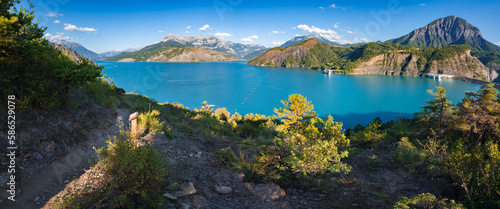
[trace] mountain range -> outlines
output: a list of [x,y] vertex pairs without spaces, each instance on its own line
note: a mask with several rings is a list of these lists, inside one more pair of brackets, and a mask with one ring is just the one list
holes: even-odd
[[404,45],[412,46],[420,48],[425,47],[442,47],[450,45],[458,45],[463,44],[469,46],[471,49],[471,54],[479,59],[484,64],[491,69],[500,70],[500,47],[484,39],[479,29],[463,19],[456,16],[448,16],[436,20],[425,26],[415,30],[404,36],[394,39],[388,40],[387,42]]
[[169,42],[161,42],[151,45],[147,46],[140,50],[139,51],[122,53],[113,57],[106,59],[106,61],[127,62],[200,62],[223,61],[232,61],[241,60],[241,59],[230,55],[225,53],[214,51],[209,49],[190,46],[181,45],[177,43],[176,44]]
[[80,54],[91,60],[96,61],[100,61],[106,59],[106,58],[114,56],[124,52],[131,52],[140,50],[142,48],[131,48],[123,50],[114,50],[107,52],[106,52],[99,54],[92,51],[86,48],[77,42],[64,40],[58,40],[53,42],[56,44],[61,45],[71,49]]
[[191,36],[186,36],[171,34],[167,34],[161,41],[161,42],[181,45],[186,46],[191,46],[195,47],[208,49],[219,52],[226,53],[233,56],[241,58],[245,57],[245,56],[258,50],[266,49],[267,48],[260,44],[244,44],[231,42],[215,36],[211,35],[201,36],[203,35]]
[[358,45],[365,44],[364,42],[352,44],[342,44],[335,42],[331,41],[328,39],[320,35],[316,34],[309,34],[311,35],[297,36],[289,40],[280,46],[284,48],[298,44],[305,41],[309,39],[314,39],[321,43],[325,43],[330,45],[334,45],[346,47],[356,46]]
[[475,57],[471,56],[471,50],[469,46],[463,45],[452,45],[439,48],[420,48],[389,43],[377,43],[373,42],[366,44],[348,48],[346,47],[332,46],[328,44],[320,42],[314,39],[310,39],[298,44],[287,47],[276,47],[267,51],[267,52],[252,60],[247,62],[247,64],[261,66],[296,67],[302,67],[314,69],[326,69],[331,68],[340,73],[355,74],[382,74],[407,75],[446,74],[486,81],[492,81],[498,77],[498,72],[489,69],[484,65]]

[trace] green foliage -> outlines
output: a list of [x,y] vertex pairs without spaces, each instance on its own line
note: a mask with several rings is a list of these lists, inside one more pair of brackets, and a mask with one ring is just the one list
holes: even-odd
[[379,170],[381,161],[376,155],[373,155],[368,157],[368,163],[366,167],[366,169],[371,170],[369,171],[374,171]]
[[33,22],[34,16],[33,12],[26,9],[16,10],[10,10],[20,1],[3,1],[0,5],[0,51],[0,77],[1,95],[14,94],[19,100],[17,103],[23,108],[36,108],[49,109],[58,107],[66,103],[68,97],[69,89],[86,83],[95,81],[100,75],[102,67],[93,66],[87,61],[76,63],[60,51],[56,49],[46,40],[42,38],[45,28],[41,27],[36,23]]
[[381,125],[381,123],[380,119],[376,120],[372,123],[368,124],[366,128],[359,127],[357,128],[362,130],[353,132],[355,133],[350,135],[351,141],[353,145],[363,147],[373,147],[380,143],[386,136],[387,134],[380,129]]
[[418,150],[413,144],[407,137],[403,137],[399,143],[398,141],[398,147],[391,158],[391,159],[404,165],[405,170],[411,173],[415,172],[416,170],[420,169],[426,157],[426,156],[425,152]]
[[317,116],[315,112],[313,111],[314,107],[309,100],[308,102],[306,97],[299,94],[293,94],[289,96],[288,100],[281,100],[282,104],[286,107],[279,108],[274,110],[278,117],[278,118],[282,118],[282,122],[283,122],[285,126],[295,125],[296,123],[313,118]]
[[216,118],[222,121],[228,121],[231,117],[230,118],[230,113],[228,112],[226,108],[219,108],[215,110],[214,114]]
[[334,122],[331,116],[327,117],[326,121],[318,118],[314,111],[310,101],[300,95],[294,94],[289,96],[289,101],[282,101],[286,108],[274,109],[279,117],[283,118],[283,129],[274,140],[274,145],[267,148],[260,154],[258,159],[264,162],[271,163],[273,170],[279,171],[279,176],[284,177],[280,181],[285,183],[295,178],[301,178],[310,175],[322,174],[327,171],[332,172],[341,172],[348,173],[351,167],[339,161],[348,155],[347,149],[349,145],[349,141],[343,133],[342,124]]
[[255,137],[257,135],[257,131],[258,131],[253,125],[247,122],[245,122],[238,128],[240,136],[243,137]]
[[458,129],[464,133],[464,135],[468,136],[466,142],[474,144],[482,143],[491,140],[499,144],[500,140],[500,105],[498,97],[498,90],[493,87],[493,83],[488,85],[482,86],[480,90],[476,92],[466,92],[466,96],[458,106],[458,111],[454,119],[455,123],[452,125],[456,125]]
[[[481,144],[468,148],[460,142],[455,143],[451,152],[447,153],[447,158],[444,165],[447,172],[454,178],[456,185],[462,188],[465,195],[470,202],[469,203],[478,207],[485,207],[485,204],[496,204],[500,203],[500,183],[498,180],[500,177],[500,151],[498,147],[498,143],[494,143],[490,141],[483,145]],[[476,198],[480,198],[481,202],[475,202]]]
[[238,157],[230,148],[220,150],[217,154],[219,160],[225,164],[245,173],[246,178],[255,181],[271,181],[286,185],[302,186],[313,176],[317,176],[327,172],[342,172],[346,173],[350,171],[350,166],[341,162],[341,159],[347,157],[348,153],[349,141],[343,133],[342,124],[333,121],[331,115],[325,120],[318,118],[314,111],[310,101],[300,95],[290,95],[288,101],[282,101],[285,107],[275,110],[282,119],[282,124],[278,125],[277,116],[267,117],[251,114],[247,114],[242,120],[240,115],[234,117],[235,121],[244,122],[237,128],[240,136],[248,138],[237,146],[258,153],[250,157],[242,151]]
[[437,87],[437,91],[435,94],[430,88],[427,92],[433,96],[434,96],[434,99],[427,102],[427,106],[424,106],[424,111],[420,116],[423,120],[427,120],[428,119],[433,121],[431,122],[435,122],[439,128],[443,122],[444,119],[449,117],[452,111],[451,101],[448,100],[445,93],[446,91],[445,89],[441,87]]
[[[325,121],[315,118],[303,123],[303,128],[297,129],[289,129],[284,133],[275,138],[275,143],[270,152],[277,155],[272,162],[275,162],[277,168],[286,172],[294,174],[306,175],[313,174],[321,174],[326,171],[333,172],[342,172],[346,173],[350,171],[350,166],[340,162],[341,158],[347,157],[348,153],[346,150],[339,150],[339,148],[347,145],[348,141],[342,133],[342,125],[337,123],[333,123],[333,119]],[[277,152],[271,152],[275,150]]]
[[141,129],[150,131],[148,132],[150,133],[159,133],[164,131],[165,122],[160,122],[160,121],[159,117],[161,113],[157,110],[152,110],[144,113],[141,113],[138,117],[138,126],[142,128]]
[[119,139],[115,136],[110,138],[108,142],[108,146],[97,150],[100,156],[100,160],[96,167],[98,169],[95,174],[96,178],[86,181],[91,181],[90,184],[76,192],[71,191],[75,188],[70,188],[69,193],[61,200],[55,204],[54,208],[161,208],[163,203],[162,190],[167,181],[166,174],[167,176],[166,162],[162,160],[153,147],[135,146],[133,140],[129,138],[125,132],[121,132]]
[[439,87],[436,93],[431,92],[435,98],[427,103],[423,113],[418,113],[419,117],[415,118],[412,122],[406,125],[406,130],[400,133],[412,136],[421,146],[417,147],[404,136],[398,144],[398,149],[394,152],[393,160],[403,164],[408,171],[414,171],[426,167],[433,173],[443,174],[449,177],[454,186],[460,191],[459,196],[465,205],[477,208],[494,208],[500,206],[500,185],[498,181],[500,174],[499,152],[498,145],[500,141],[500,102],[497,89],[493,88],[492,84],[484,85],[478,92],[467,92],[465,98],[457,105],[453,105],[446,99],[445,90]]
[[455,203],[455,200],[442,199],[438,200],[435,196],[429,193],[425,193],[417,195],[410,198],[406,197],[400,197],[396,203],[390,208],[395,209],[416,209],[420,208],[439,209],[464,209],[466,208],[459,203]]
[[118,87],[107,77],[103,76],[95,81],[89,82],[84,87],[85,89],[91,97],[91,100],[94,102],[107,107],[110,108],[114,107],[114,104],[118,101],[118,97],[124,93],[123,89]]
[[372,58],[378,55],[387,53],[391,52],[395,52],[401,50],[416,50],[412,47],[395,44],[389,43],[379,43],[371,42],[366,44],[354,47],[353,48],[352,46],[353,50],[348,56],[349,60],[358,62],[362,62],[367,61]]
[[293,54],[290,54],[285,60],[283,64],[285,68],[286,67],[292,67],[298,65],[300,60],[298,61]]
[[130,208],[141,207],[158,207],[161,203],[162,199],[161,194],[161,188],[166,181],[166,164],[158,155],[156,151],[153,147],[138,147],[134,145],[133,141],[129,139],[119,140],[110,141],[108,147],[98,151],[102,157],[102,161],[104,165],[104,172],[113,177],[110,183],[111,192],[116,192],[116,199],[112,200],[110,205],[125,205]]

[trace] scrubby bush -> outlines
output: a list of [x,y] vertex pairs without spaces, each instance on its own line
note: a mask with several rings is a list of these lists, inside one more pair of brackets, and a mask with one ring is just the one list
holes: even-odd
[[426,157],[426,154],[413,145],[413,144],[407,137],[403,137],[399,143],[398,141],[397,150],[392,154],[394,155],[390,158],[395,161],[403,164],[406,171],[410,172],[414,172],[421,167]]
[[240,136],[243,137],[255,137],[257,134],[257,128],[256,128],[251,124],[247,122],[245,122],[238,128]]
[[230,114],[227,110],[226,108],[219,108],[215,110],[214,114],[216,118],[222,121],[228,121],[230,118]]
[[161,122],[159,117],[161,113],[157,110],[153,110],[143,113],[141,113],[138,117],[138,123],[141,130],[149,131],[149,133],[159,133],[164,131],[164,128],[165,122]]
[[380,129],[381,125],[381,121],[380,120],[376,120],[372,123],[368,124],[368,126],[363,129],[364,128],[356,127],[362,131],[356,131],[358,132],[352,131],[354,133],[350,135],[351,141],[354,146],[367,147],[373,147],[379,144],[382,140],[382,139],[386,137],[386,133],[384,132]]
[[118,137],[117,136],[109,137],[108,146],[97,150],[100,161],[96,164],[91,173],[88,174],[90,178],[86,179],[83,187],[70,187],[66,190],[67,194],[55,203],[54,208],[161,208],[164,200],[162,196],[162,188],[166,185],[168,171],[165,161],[161,158],[153,147],[147,146],[136,146],[128,133],[121,131]]
[[162,160],[153,147],[137,147],[131,139],[116,140],[116,137],[108,142],[108,147],[100,149],[98,153],[101,155],[101,160],[104,166],[104,171],[111,179],[109,186],[109,191],[115,198],[111,200],[111,207],[120,206],[125,206],[128,208],[145,207],[143,206],[158,208],[162,203],[161,189],[166,180],[167,169],[166,163]]
[[404,197],[399,198],[395,205],[390,208],[395,209],[416,209],[420,208],[431,209],[466,209],[459,203],[455,203],[455,200],[442,199],[438,200],[435,196],[429,193],[424,193],[422,194],[416,195],[410,198]]
[[457,105],[450,104],[446,98],[445,90],[439,87],[437,93],[430,92],[434,97],[424,108],[424,113],[419,113],[414,123],[410,123],[406,133],[410,135],[410,130],[414,131],[413,136],[419,139],[422,146],[416,147],[407,139],[403,138],[394,154],[393,159],[404,164],[406,168],[417,168],[425,166],[435,172],[441,173],[450,178],[453,185],[457,190],[457,199],[461,199],[464,205],[477,208],[491,208],[500,207],[500,160],[498,145],[500,141],[500,101],[497,88],[496,90],[491,83],[474,92],[467,92],[465,98]]

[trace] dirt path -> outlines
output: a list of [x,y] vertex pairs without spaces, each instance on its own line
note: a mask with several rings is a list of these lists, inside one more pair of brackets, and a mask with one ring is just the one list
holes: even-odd
[[117,115],[108,126],[101,129],[92,129],[87,135],[87,140],[81,143],[73,149],[66,155],[39,170],[32,175],[18,180],[21,193],[15,199],[15,203],[9,200],[5,200],[0,203],[0,208],[24,209],[39,208],[43,207],[47,201],[64,189],[73,179],[77,178],[85,172],[91,165],[89,161],[92,159],[96,159],[97,155],[93,147],[100,148],[106,145],[106,141],[108,138],[108,134],[111,135],[118,133],[119,129],[117,125],[119,118],[127,120],[130,113],[127,109],[117,109]]

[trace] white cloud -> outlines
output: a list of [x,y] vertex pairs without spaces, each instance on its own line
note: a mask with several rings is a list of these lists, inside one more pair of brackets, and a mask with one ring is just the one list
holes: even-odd
[[249,43],[254,41],[254,39],[258,39],[259,37],[256,35],[254,35],[246,38],[242,38],[241,41]]
[[185,31],[187,33],[191,33],[189,31]]
[[423,3],[421,4],[419,5],[421,6],[425,6],[427,5]]
[[344,40],[341,35],[338,35],[336,31],[330,29],[326,29],[318,28],[314,26],[310,26],[304,24],[300,25],[299,25],[296,27],[310,33],[311,34],[317,34],[331,41],[334,41],[340,43],[350,43],[350,41]]
[[292,29],[296,29],[298,27],[292,27]]
[[285,43],[282,41],[273,41],[272,40],[271,45],[281,45]]
[[158,33],[164,33],[166,31],[159,30]]
[[191,27],[192,26],[187,26],[186,29],[190,29]]
[[51,17],[55,17],[64,16],[63,14],[59,14],[54,12],[51,12],[44,15]]
[[500,42],[498,42],[494,44],[496,44],[496,45],[500,46]]
[[349,30],[345,31],[350,34],[357,34],[357,32]]
[[365,38],[356,38],[355,37],[354,42],[369,42],[369,40]]
[[52,21],[57,24],[61,23],[61,21],[59,20],[54,20],[56,21]]
[[320,9],[326,9],[323,7],[317,7]]
[[279,31],[272,31],[271,33],[275,34],[279,33]]
[[299,34],[295,34],[295,36],[301,36]]
[[210,28],[209,24],[207,24],[202,27],[197,30],[204,31],[209,30],[213,28]]
[[281,31],[281,33],[285,33],[285,31]]
[[334,28],[338,28],[338,25],[336,24],[333,25]]
[[341,9],[345,10],[346,8],[345,7],[341,7],[334,4],[332,4],[329,6],[329,8],[338,9],[336,8]]
[[83,27],[78,27],[74,25],[66,23],[64,23],[64,30],[68,31],[72,31],[87,32],[95,32],[98,30],[94,28],[87,28],[89,27],[81,28]]
[[229,37],[234,35],[232,34],[226,33],[222,33],[218,32],[213,35],[223,37]]
[[331,35],[335,35],[338,34],[334,31],[330,29],[326,30],[324,29],[318,28],[314,26],[309,27],[308,25],[302,24],[303,25],[298,25],[297,28],[301,29],[310,33],[323,34]]
[[57,32],[57,34],[55,35],[49,34],[51,33],[46,33],[44,36],[44,38],[52,42],[55,42],[64,40],[68,40],[73,39],[67,36],[62,36],[65,34],[61,32]]
[[241,41],[246,42],[253,42],[253,39],[247,38],[242,38]]

